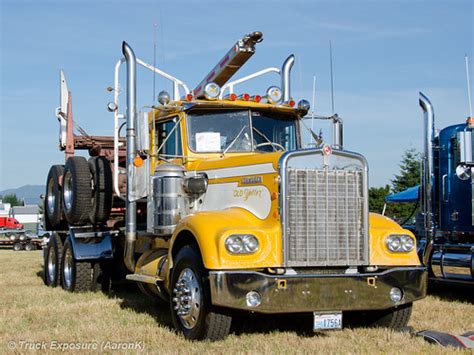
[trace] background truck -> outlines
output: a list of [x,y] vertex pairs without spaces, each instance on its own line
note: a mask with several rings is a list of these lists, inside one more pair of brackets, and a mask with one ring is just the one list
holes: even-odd
[[24,228],[24,225],[18,222],[19,221],[14,218],[6,217],[0,217],[0,228],[1,230],[8,229],[15,229],[20,230]]
[[[413,302],[425,296],[427,272],[418,259],[414,235],[384,216],[368,213],[368,166],[364,156],[343,149],[342,119],[334,119],[334,145],[322,144],[314,149],[303,149],[301,139],[302,119],[310,108],[307,100],[296,102],[291,96],[290,75],[295,56],[289,56],[280,68],[270,67],[234,81],[229,80],[254,53],[256,44],[263,40],[262,32],[253,32],[239,40],[193,91],[182,81],[142,61],[126,42],[122,45],[123,58],[116,63],[112,102],[107,107],[114,115],[114,136],[74,135],[71,94],[61,71],[61,105],[57,110],[60,127],[60,149],[65,151],[66,163],[52,166],[47,177],[45,201],[45,227],[51,233],[44,255],[44,282],[50,286],[60,285],[67,291],[108,290],[111,279],[123,277],[135,281],[143,292],[169,303],[174,325],[188,339],[220,339],[229,333],[233,312],[280,313],[313,313],[314,330],[342,328],[343,314],[353,312],[366,324],[399,328],[406,325],[410,317]],[[143,67],[171,81],[172,93],[160,92],[157,103],[137,112],[137,67]],[[235,87],[266,74],[277,75],[280,86],[271,85],[264,95],[235,92]],[[120,66],[126,63],[126,106],[120,103]],[[89,150],[90,159],[75,155],[77,149]]]
[[435,130],[433,106],[427,97],[420,93],[420,104],[424,113],[424,165],[421,189],[421,200],[422,212],[416,226],[416,234],[425,238],[426,245],[424,251],[425,264],[429,266],[431,281],[451,282],[474,286],[474,174],[473,137],[474,119],[470,116],[465,123],[458,124],[443,128],[437,134]]

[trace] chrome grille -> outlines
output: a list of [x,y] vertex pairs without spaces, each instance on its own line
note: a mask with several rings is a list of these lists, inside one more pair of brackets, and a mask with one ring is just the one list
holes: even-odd
[[364,205],[364,177],[362,171],[356,170],[305,169],[287,167],[286,214],[286,248],[288,266],[341,266],[364,264],[367,260],[367,242],[364,219],[365,212]]

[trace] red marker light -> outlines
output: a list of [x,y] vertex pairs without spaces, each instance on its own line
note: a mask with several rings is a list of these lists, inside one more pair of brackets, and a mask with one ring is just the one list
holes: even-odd
[[290,107],[294,107],[295,105],[295,101],[292,99],[290,99],[288,103]]
[[242,99],[245,101],[249,101],[250,97],[251,96],[247,93],[245,93],[242,95]]
[[253,101],[259,103],[261,101],[262,97],[259,95],[254,95],[253,97]]
[[225,98],[226,100],[235,101],[237,99],[237,95],[234,93],[230,93],[232,94],[228,94]]
[[193,99],[193,94],[190,93],[186,95],[186,100],[188,101],[192,101]]

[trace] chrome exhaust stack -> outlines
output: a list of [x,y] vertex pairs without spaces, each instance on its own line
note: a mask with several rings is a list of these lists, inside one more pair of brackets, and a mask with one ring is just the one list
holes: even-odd
[[333,148],[343,150],[343,120],[336,114],[335,114],[330,118],[332,118],[333,124]]
[[136,155],[136,134],[135,129],[136,115],[136,57],[131,47],[124,41],[121,48],[127,64],[127,109],[126,117],[127,131],[126,138],[127,146],[126,165],[127,169],[126,214],[126,230],[124,256],[124,263],[129,271],[135,272],[135,266],[136,262],[135,257],[136,229],[136,202],[131,200],[133,161]]
[[281,79],[282,99],[283,103],[285,103],[289,102],[291,98],[290,91],[290,73],[295,60],[295,58],[293,54],[287,58],[283,64],[281,71]]
[[427,265],[430,256],[434,234],[433,207],[432,208],[433,194],[434,168],[433,147],[435,135],[434,118],[434,113],[433,106],[428,98],[424,94],[420,92],[419,103],[424,113],[424,142],[423,165],[423,174],[422,183],[423,199],[422,204],[424,216],[424,225],[426,241],[426,247],[423,256],[423,263]]

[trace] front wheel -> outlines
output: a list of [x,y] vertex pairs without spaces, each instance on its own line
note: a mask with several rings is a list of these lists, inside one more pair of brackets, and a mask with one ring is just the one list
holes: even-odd
[[412,303],[408,303],[397,307],[385,310],[377,311],[371,311],[364,314],[364,323],[371,327],[381,327],[394,329],[398,330],[402,330],[407,326],[411,316],[412,310]]
[[208,274],[204,267],[199,253],[192,246],[185,246],[177,254],[171,276],[171,299],[170,303],[173,323],[177,330],[183,333],[186,338],[190,340],[219,340],[224,338],[229,334],[232,318],[216,310],[211,304]]

